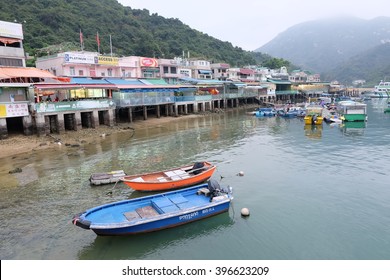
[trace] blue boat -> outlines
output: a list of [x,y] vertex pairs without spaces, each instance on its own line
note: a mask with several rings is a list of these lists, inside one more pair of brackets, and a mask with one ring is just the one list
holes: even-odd
[[209,182],[184,189],[116,202],[95,207],[74,216],[72,220],[73,224],[84,229],[90,229],[98,235],[128,235],[155,231],[177,226],[202,219],[228,211],[232,198],[233,200],[232,192],[221,188],[216,180],[210,180]]
[[256,117],[271,117],[276,116],[276,110],[272,108],[260,108],[256,109],[255,113]]

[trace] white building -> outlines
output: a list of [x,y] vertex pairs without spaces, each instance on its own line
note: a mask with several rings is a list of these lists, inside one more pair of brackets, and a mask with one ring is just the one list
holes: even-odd
[[25,59],[25,55],[23,45],[23,35],[22,24],[0,21],[0,66],[25,67],[26,67]]

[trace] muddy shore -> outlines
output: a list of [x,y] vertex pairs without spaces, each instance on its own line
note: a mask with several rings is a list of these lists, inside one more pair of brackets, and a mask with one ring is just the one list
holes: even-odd
[[68,146],[73,145],[84,145],[94,141],[95,142],[113,133],[120,133],[135,129],[139,129],[157,126],[167,122],[177,121],[180,118],[184,118],[199,117],[199,115],[189,115],[183,116],[177,118],[173,117],[151,118],[144,121],[142,120],[131,123],[120,123],[110,127],[102,125],[94,129],[83,129],[76,131],[66,131],[60,134],[52,134],[40,137],[35,135],[31,136],[17,135],[11,135],[6,139],[0,140],[0,159],[14,156],[16,155],[28,153],[45,149],[55,148],[59,145],[64,145]]
[[[179,120],[185,118],[197,118],[202,117],[208,114],[216,114],[225,113],[222,111],[212,113],[208,112],[198,114],[184,115],[177,117],[172,117],[150,118],[146,120],[138,120],[131,123],[118,123],[112,127],[102,125],[94,129],[83,129],[76,131],[66,131],[60,134],[52,134],[40,137],[36,135],[29,136],[19,135],[11,135],[6,139],[0,140],[0,159],[11,158],[16,155],[25,154],[45,149],[56,148],[60,145],[64,145],[68,146],[73,145],[84,145],[89,143],[98,141],[111,134],[127,132],[130,130],[155,127],[165,123]],[[240,109],[250,109],[259,106],[255,104],[249,104],[251,105],[238,107]],[[230,108],[226,110],[234,110],[237,108]]]

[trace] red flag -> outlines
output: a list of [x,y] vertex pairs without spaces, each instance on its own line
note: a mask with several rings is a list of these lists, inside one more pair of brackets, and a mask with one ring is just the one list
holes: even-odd
[[83,35],[81,29],[80,30],[80,43],[82,46],[83,42]]
[[100,41],[99,34],[97,31],[96,38],[96,39],[98,47],[100,47]]

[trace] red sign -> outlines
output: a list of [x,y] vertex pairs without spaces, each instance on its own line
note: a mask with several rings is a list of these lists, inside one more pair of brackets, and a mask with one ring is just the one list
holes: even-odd
[[158,63],[157,59],[151,58],[141,58],[140,61],[140,66],[143,67],[158,67]]

